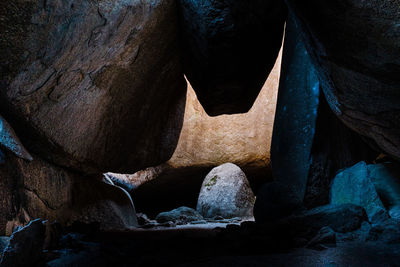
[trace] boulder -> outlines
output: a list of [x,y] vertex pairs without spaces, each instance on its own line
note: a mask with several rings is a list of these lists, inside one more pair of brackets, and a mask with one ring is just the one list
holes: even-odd
[[216,216],[221,216],[225,218],[242,217],[251,217],[253,214],[253,209],[255,198],[245,174],[239,167],[231,163],[226,163],[211,170],[205,178],[201,187],[196,210],[206,218],[212,218]]
[[167,212],[163,212],[157,215],[155,219],[159,223],[173,222],[177,224],[186,224],[190,222],[203,220],[203,218],[200,213],[195,210],[191,208],[185,207],[180,207],[178,208]]
[[377,158],[378,153],[371,149],[367,143],[363,141],[359,134],[356,133],[343,124],[331,110],[326,100],[325,95],[321,93],[319,99],[316,124],[315,129],[315,133],[311,150],[310,161],[310,167],[308,173],[308,178],[306,192],[304,198],[304,205],[308,208],[313,208],[322,205],[328,204],[330,200],[330,194],[331,184],[338,171],[352,166],[361,161],[371,162]]
[[122,187],[132,194],[137,210],[145,213],[153,217],[159,213],[182,205],[191,207],[196,206],[199,188],[208,172],[213,168],[227,162],[231,162],[239,166],[245,173],[254,192],[272,177],[271,168],[271,158],[270,154],[272,133],[279,79],[281,58],[281,53],[277,59],[275,65],[254,104],[250,111],[245,114],[223,115],[215,117],[209,117],[199,102],[195,93],[189,83],[186,98],[186,105],[183,125],[177,146],[173,155],[166,163],[145,169],[132,174],[106,173],[115,184]]
[[11,1],[7,0],[0,3],[0,52],[1,88],[0,99],[2,115],[13,127],[29,151],[59,165],[90,173],[96,173],[109,171],[131,173],[149,166],[155,166],[169,159],[175,149],[183,119],[186,85],[182,72],[178,40],[177,9],[175,0],[136,1],[80,0],[27,1],[23,0]]
[[206,112],[212,116],[224,114],[241,113],[247,112],[251,107],[274,64],[281,46],[284,24],[286,17],[286,8],[282,0],[275,1],[267,0],[244,1],[232,0],[213,1],[209,0],[179,0],[180,14],[180,28],[182,35],[182,43],[184,58],[184,71]]
[[10,239],[8,246],[4,250],[2,259],[0,263],[0,266],[4,267],[27,266],[36,266],[41,259],[44,241],[45,239],[45,227],[42,220],[38,219],[32,221],[26,226],[13,233]]
[[64,226],[69,226],[75,222],[90,223],[97,223],[102,230],[114,230],[129,229],[138,225],[134,206],[131,198],[127,192],[121,188],[103,181],[101,176],[89,177],[61,167],[57,167],[43,160],[38,156],[34,154],[34,160],[30,162],[9,155],[7,162],[0,169],[5,193],[0,193],[1,201],[8,206],[0,206],[0,213],[5,215],[0,225],[0,229],[4,229],[4,234],[10,233],[15,226],[24,225],[32,218],[40,218],[52,221],[56,220]]
[[361,206],[365,209],[370,220],[381,213],[385,213],[386,210],[381,200],[369,175],[367,166],[365,162],[361,162],[349,168],[348,168],[337,174],[333,181],[331,189],[331,204],[335,205],[349,203]]
[[285,32],[285,37],[282,55],[282,65],[274,124],[271,148],[271,158],[273,178],[280,183],[291,186],[293,191],[297,194],[297,199],[303,200],[306,189],[312,144],[314,136],[318,105],[320,85],[317,75],[309,55],[301,38],[301,31],[298,27],[293,19],[290,13]]
[[399,87],[400,45],[400,30],[398,26],[400,22],[400,6],[397,1],[387,0],[378,1],[340,0],[327,1],[311,0],[300,1],[292,0],[285,0],[286,4],[296,17],[296,22],[301,28],[307,49],[311,55],[317,70],[320,81],[326,97],[333,111],[348,127],[367,138],[370,145],[391,156],[400,159],[400,111],[399,107],[400,99]]
[[394,219],[400,220],[400,206],[395,206],[389,209],[389,216]]
[[392,162],[384,162],[386,163],[375,164],[371,164],[367,166],[369,176],[371,179],[377,191],[385,206],[389,211],[389,215],[393,218],[400,219],[400,165],[396,163]]

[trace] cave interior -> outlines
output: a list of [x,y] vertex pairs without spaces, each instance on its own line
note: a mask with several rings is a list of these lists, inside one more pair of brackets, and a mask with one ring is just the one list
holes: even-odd
[[0,266],[305,266],[400,266],[400,4],[391,0],[336,0],[328,1],[306,0],[141,0],[1,0],[0,8]]

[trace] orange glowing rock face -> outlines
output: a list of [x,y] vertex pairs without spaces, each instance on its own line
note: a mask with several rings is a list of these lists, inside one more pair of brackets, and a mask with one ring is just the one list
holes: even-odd
[[216,166],[228,162],[234,163],[245,169],[252,168],[270,168],[270,151],[273,126],[279,81],[281,61],[281,55],[280,53],[275,65],[250,111],[247,113],[231,115],[224,115],[213,117],[208,116],[199,102],[194,91],[190,85],[188,87],[186,107],[183,128],[179,139],[177,148],[168,163],[176,168],[191,166]]

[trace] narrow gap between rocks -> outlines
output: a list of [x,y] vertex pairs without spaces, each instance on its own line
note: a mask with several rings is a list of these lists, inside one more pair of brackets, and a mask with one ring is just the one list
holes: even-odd
[[[212,117],[208,116],[199,102],[193,89],[188,81],[185,113],[183,126],[176,150],[170,160],[163,164],[130,174],[104,173],[105,177],[109,178],[113,183],[125,189],[131,195],[138,215],[139,223],[146,228],[169,227],[203,227],[207,228],[224,227],[228,224],[238,224],[244,220],[254,221],[253,212],[255,196],[261,185],[272,180],[270,153],[272,133],[280,74],[281,62],[281,53],[279,53],[276,63],[251,109],[247,113]],[[220,166],[216,171],[222,174],[213,175],[211,169]],[[227,181],[218,182],[220,178]]]

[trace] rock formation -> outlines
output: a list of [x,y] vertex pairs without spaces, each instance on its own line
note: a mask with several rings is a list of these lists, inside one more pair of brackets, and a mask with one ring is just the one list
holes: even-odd
[[315,0],[298,1],[292,0],[286,0],[287,5],[296,17],[296,22],[300,27],[308,50],[316,67],[321,84],[329,104],[337,116],[350,128],[366,138],[371,145],[391,156],[400,159],[400,118],[399,113],[400,93],[399,89],[400,53],[400,30],[398,26],[400,19],[400,7],[396,1],[387,0],[379,1],[338,0],[326,2]]
[[331,203],[335,205],[350,203],[363,207],[366,211],[370,221],[374,220],[376,216],[381,216],[381,213],[387,213],[371,179],[368,174],[367,166],[365,162],[361,162],[353,166],[342,171],[334,178],[331,189]]
[[170,222],[169,221],[179,224],[186,224],[189,222],[198,221],[203,220],[203,218],[199,212],[191,208],[185,207],[180,207],[178,208],[167,212],[163,212],[157,215],[155,219],[160,223]]
[[300,35],[300,30],[295,23],[290,13],[285,32],[282,61],[282,69],[279,84],[278,98],[275,117],[271,149],[272,165],[273,176],[280,183],[290,186],[294,192],[298,195],[298,199],[302,200],[306,190],[307,179],[310,162],[309,160],[315,131],[315,126],[317,114],[319,90],[319,81],[315,71]]
[[140,1],[98,1],[78,0],[19,1],[2,1],[0,5],[1,87],[0,93],[1,113],[11,124],[30,152],[35,153],[53,163],[91,173],[108,171],[131,172],[159,164],[169,159],[175,149],[183,118],[185,83],[182,72],[178,47],[176,3],[172,0]]
[[182,129],[177,146],[173,155],[166,163],[131,174],[108,174],[114,182],[131,192],[137,209],[153,217],[162,211],[184,205],[195,207],[197,200],[197,195],[204,178],[211,169],[227,162],[231,162],[239,166],[246,174],[255,193],[261,185],[272,178],[271,169],[270,154],[272,133],[281,65],[281,55],[280,53],[271,72],[253,106],[247,114],[224,115],[213,117],[208,116],[198,100],[195,93],[189,84],[187,93],[184,120]]
[[83,174],[74,172],[61,167],[57,167],[41,159],[37,155],[33,155],[34,160],[30,162],[14,157],[10,152],[7,156],[6,163],[0,166],[1,182],[1,194],[2,204],[0,211],[2,215],[0,223],[0,235],[11,234],[14,228],[28,223],[31,219],[40,218],[52,221],[56,220],[64,226],[72,225],[75,221],[88,224],[94,223],[102,230],[128,229],[137,226],[137,221],[134,207],[131,198],[127,192],[119,187],[102,181],[102,177],[87,177]]
[[371,164],[367,166],[368,170],[368,174],[372,181],[383,203],[388,210],[390,217],[400,219],[400,164],[393,162],[385,162],[378,164]]
[[253,217],[253,208],[255,200],[255,197],[251,189],[245,174],[243,172],[239,167],[231,163],[226,163],[211,170],[204,180],[200,192],[196,209],[204,218],[212,218],[218,216],[225,218],[242,217]]
[[181,27],[184,58],[184,70],[187,77],[196,92],[201,104],[209,115],[216,115],[247,112],[251,107],[275,62],[278,52],[281,47],[284,23],[286,16],[286,8],[281,0],[258,0],[247,2],[232,0],[213,1],[209,0],[179,0],[180,5]]
[[281,65],[281,55],[279,54],[274,67],[271,72],[261,91],[249,112],[244,114],[224,115],[213,117],[208,116],[197,97],[198,96],[189,85],[187,95],[186,106],[183,126],[176,149],[172,157],[168,160],[168,164],[175,168],[192,167],[214,167],[227,162],[231,162],[241,167],[247,174],[253,172],[263,172],[266,176],[270,170],[270,154],[272,133]]

